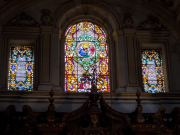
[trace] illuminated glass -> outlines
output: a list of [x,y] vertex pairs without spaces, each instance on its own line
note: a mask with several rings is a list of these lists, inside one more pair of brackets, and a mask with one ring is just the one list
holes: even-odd
[[8,86],[8,89],[11,90],[22,90],[31,91],[33,88],[33,72],[34,60],[34,56],[33,47],[31,46],[11,46],[10,49],[9,66]]
[[65,91],[68,92],[85,92],[90,91],[92,85],[94,82],[99,90],[100,91],[105,92],[109,92],[109,82],[108,53],[106,40],[106,36],[103,30],[98,25],[88,22],[82,22],[72,26],[68,29],[66,33],[65,48]]
[[150,93],[154,93],[165,92],[164,82],[164,78],[162,64],[162,60],[161,51],[159,50],[142,50],[141,54],[142,64],[142,76],[144,88],[145,92]]

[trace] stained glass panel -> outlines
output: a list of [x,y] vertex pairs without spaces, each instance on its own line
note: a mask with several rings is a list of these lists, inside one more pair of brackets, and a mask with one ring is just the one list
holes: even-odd
[[142,50],[141,54],[142,64],[142,76],[144,88],[145,92],[150,93],[154,93],[165,92],[164,79],[162,64],[162,60],[161,51],[159,50]]
[[24,90],[31,91],[33,88],[33,75],[34,57],[34,50],[32,46],[11,46],[10,49],[9,66],[8,86],[8,89],[11,90]]
[[82,22],[72,26],[68,29],[66,33],[65,48],[65,91],[72,92],[85,92],[90,91],[92,84],[94,83],[96,84],[98,89],[103,92],[108,92],[110,91],[109,86],[109,79],[108,58],[108,53],[106,40],[106,36],[104,32],[99,26],[89,22]]

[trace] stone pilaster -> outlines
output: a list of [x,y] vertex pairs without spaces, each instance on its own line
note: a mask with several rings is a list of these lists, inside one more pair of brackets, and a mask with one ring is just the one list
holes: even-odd
[[64,55],[65,57],[64,52],[65,47],[64,49],[65,45],[65,36],[61,34],[63,33],[60,32],[60,55],[59,53],[60,57],[60,69],[59,67],[60,73],[60,82],[59,83],[62,89],[62,91],[64,91],[65,81],[64,83],[65,79],[64,81],[65,75],[65,62]]
[[48,91],[50,90],[52,86],[51,81],[51,74],[50,70],[51,71],[50,67],[51,59],[51,38],[52,30],[52,26],[41,26],[42,33],[41,38],[41,44],[42,42],[41,51],[41,58],[40,75],[40,85],[38,86],[38,90],[48,90]]
[[53,29],[52,37],[51,46],[51,63],[50,61],[51,67],[51,81],[55,91],[61,91],[60,82],[61,82],[60,79],[60,62],[62,58],[64,61],[63,57],[60,57],[60,43],[59,34],[60,36],[59,32],[60,34],[59,30],[61,29],[57,28],[55,29]]
[[2,52],[3,54],[2,50],[3,51],[2,47],[3,49],[3,45],[2,34],[2,29],[0,26],[0,49],[1,47],[0,52],[0,75],[1,73],[0,78],[0,90],[2,87],[2,83],[3,85],[2,78],[2,72],[3,66],[2,68],[3,64],[3,59],[2,61],[3,57]]
[[127,76],[126,72],[127,74],[126,58],[126,49],[125,44],[124,35],[122,30],[116,30],[118,31],[114,31],[113,34],[114,42],[115,46],[114,48],[115,56],[114,61],[115,59],[115,68],[116,84],[116,92],[125,92],[125,90],[127,83]]
[[136,29],[123,29],[125,35],[125,39],[127,50],[127,76],[128,80],[126,90],[126,92],[136,92],[138,88],[139,89],[141,88],[137,85],[139,84],[138,81],[139,81],[138,78],[138,71],[137,66],[138,68],[137,61],[137,56],[135,40],[135,35]]

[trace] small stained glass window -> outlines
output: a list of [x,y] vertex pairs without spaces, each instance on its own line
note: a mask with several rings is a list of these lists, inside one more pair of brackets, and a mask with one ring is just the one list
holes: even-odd
[[102,28],[95,24],[88,22],[81,22],[79,23],[74,25],[69,28],[66,33],[65,48],[65,91],[68,92],[86,92],[91,90],[91,87],[94,82],[99,90],[99,91],[104,92],[108,92],[110,91],[109,86],[109,71],[108,66],[109,62],[108,57],[108,52],[105,33],[102,29]]
[[165,92],[164,79],[162,63],[162,59],[161,50],[142,50],[141,54],[142,66],[142,76],[144,88],[145,92],[150,93],[154,93]]
[[22,90],[31,91],[33,88],[33,75],[34,57],[34,50],[33,46],[10,46],[10,51],[9,64],[9,68],[8,85],[8,89],[11,90]]

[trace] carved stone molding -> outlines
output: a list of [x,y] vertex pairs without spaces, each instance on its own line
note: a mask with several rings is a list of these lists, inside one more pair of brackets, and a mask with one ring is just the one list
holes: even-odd
[[141,22],[139,26],[136,28],[139,30],[166,30],[163,25],[156,20],[151,19],[153,18],[149,18],[146,20]]
[[41,20],[43,25],[46,25],[51,26],[52,24],[52,17],[49,15],[51,14],[49,10],[48,9],[44,9],[43,11],[42,9],[42,13],[41,11],[42,15]]
[[123,21],[125,25],[124,27],[127,28],[132,28],[133,22],[131,15],[132,16],[131,14],[127,12],[127,13],[124,14],[124,21]]
[[[165,21],[170,24],[171,24],[172,28],[178,30],[176,31],[179,32],[180,28],[179,26],[178,29],[177,28],[175,24],[176,24],[176,22],[172,15],[168,12],[167,14],[167,10],[164,9],[159,6],[161,6],[160,4],[156,4],[155,0],[125,0],[133,3],[138,3],[136,4],[142,3],[144,8],[145,8],[151,11],[152,13],[157,15],[158,16],[159,16]],[[0,10],[0,23],[3,23],[3,20],[12,14],[16,12],[22,8],[22,7],[25,8],[25,7],[41,1],[45,1],[43,0],[25,0],[27,1],[19,0],[14,0],[10,2],[8,3],[10,4],[8,4]],[[161,0],[163,1],[158,0],[163,3],[169,4],[174,0]],[[153,10],[152,8],[153,6]],[[146,4],[147,3],[149,4]]]
[[32,17],[23,12],[22,14],[18,15],[6,24],[8,25],[6,26],[29,26],[38,27],[39,25]]

